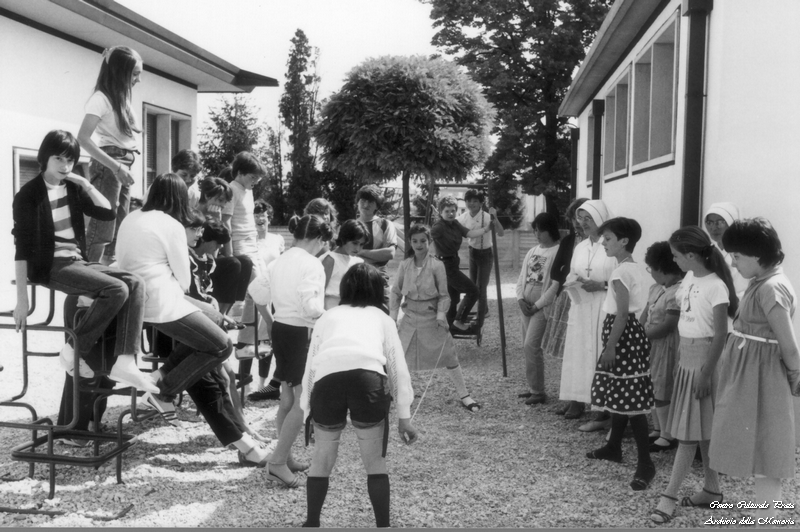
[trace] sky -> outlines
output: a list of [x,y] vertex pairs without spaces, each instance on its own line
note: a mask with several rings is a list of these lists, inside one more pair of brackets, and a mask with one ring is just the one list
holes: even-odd
[[[304,31],[311,45],[320,49],[318,73],[321,77],[320,97],[324,98],[339,90],[347,73],[366,59],[386,55],[428,55],[438,51],[430,44],[434,33],[429,6],[415,0],[115,0],[119,3],[240,68],[277,79],[281,87],[253,89],[250,98],[265,123],[274,128],[278,125],[278,103],[282,90],[292,38],[298,28]],[[198,120],[201,127],[206,121],[208,107],[219,102],[220,95],[200,94],[198,98]]]

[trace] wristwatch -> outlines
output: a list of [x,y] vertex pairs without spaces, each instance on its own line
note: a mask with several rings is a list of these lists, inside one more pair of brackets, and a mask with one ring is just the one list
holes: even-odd
[[604,289],[607,290],[608,290],[609,286],[607,281],[604,281]]

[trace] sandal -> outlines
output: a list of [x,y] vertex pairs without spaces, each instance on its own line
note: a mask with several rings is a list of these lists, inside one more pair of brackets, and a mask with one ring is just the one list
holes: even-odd
[[630,482],[630,486],[633,491],[642,491],[646,490],[649,486],[652,480],[655,478],[656,470],[654,465],[651,465],[646,471],[644,475],[638,472],[634,475],[634,479]]
[[299,487],[303,485],[303,478],[299,475],[294,475],[292,479],[288,481],[282,478],[271,472],[269,466],[274,465],[286,465],[284,464],[277,464],[269,462],[267,464],[267,480],[275,482],[279,482],[283,483],[286,488],[293,489]]
[[[672,520],[674,516],[656,508],[652,513],[650,517],[652,521],[658,524],[667,524]],[[678,501],[677,497],[673,497],[661,492],[660,496],[665,498],[670,499],[676,502]]]
[[461,398],[461,403],[462,407],[469,411],[469,412],[474,414],[481,410],[481,406],[478,402],[473,400],[473,402],[467,405],[463,402],[466,398],[470,397],[469,393],[468,395]]
[[723,501],[723,493],[718,493],[712,492],[704,488],[703,487],[702,491],[708,494],[720,498],[717,500],[711,501],[707,503],[696,503],[692,501],[691,496],[687,496],[682,498],[680,502],[680,506],[685,507],[711,508],[711,502],[719,503]]
[[165,422],[177,428],[184,428],[184,427],[181,421],[178,417],[173,404],[161,401],[158,399],[150,392],[146,392],[143,396],[146,403],[157,411]]
[[259,462],[252,461],[246,458],[246,454],[239,450],[237,452],[238,461],[241,466],[250,467],[263,468],[267,465],[270,455],[268,454]]
[[292,458],[288,458],[287,465],[292,472],[300,472],[308,470],[311,464],[296,461]]

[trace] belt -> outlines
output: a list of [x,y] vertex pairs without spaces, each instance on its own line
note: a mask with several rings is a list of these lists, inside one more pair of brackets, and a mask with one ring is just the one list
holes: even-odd
[[743,347],[748,339],[751,340],[769,344],[773,344],[777,345],[780,343],[776,340],[745,334],[734,329],[732,332],[733,335],[742,338],[742,340],[737,347],[740,349]]

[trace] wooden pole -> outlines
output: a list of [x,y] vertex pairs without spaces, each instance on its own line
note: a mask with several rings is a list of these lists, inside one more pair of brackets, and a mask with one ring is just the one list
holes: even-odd
[[[504,323],[503,304],[499,266],[499,256],[497,242],[497,237],[494,225],[491,226],[492,238],[493,256],[498,304],[498,313],[500,333],[503,376],[507,378],[506,344],[506,340]],[[487,191],[490,208],[493,205],[491,187],[487,180]]]

